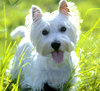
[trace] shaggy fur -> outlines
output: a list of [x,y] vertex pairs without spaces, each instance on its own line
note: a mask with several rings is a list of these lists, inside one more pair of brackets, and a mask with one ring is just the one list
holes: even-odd
[[[75,53],[74,49],[78,39],[78,36],[80,28],[80,23],[78,13],[74,4],[72,3],[68,3],[64,0],[61,0],[59,5],[59,9],[56,11],[52,13],[43,13],[41,9],[38,7],[34,5],[32,7],[30,11],[30,13],[26,18],[26,23],[27,29],[30,31],[25,30],[23,27],[19,27],[22,29],[17,28],[18,31],[21,31],[17,34],[20,35],[25,35],[18,46],[17,52],[12,60],[15,64],[11,72],[12,76],[12,79],[16,79],[18,76],[20,68],[21,70],[20,79],[19,86],[20,84],[22,89],[29,88],[33,89],[31,90],[38,91],[43,90],[48,91],[47,88],[58,89],[63,90],[63,85],[68,82],[69,79],[71,75],[72,70],[75,68],[78,62],[78,59]],[[14,32],[10,35],[14,37],[15,34],[16,36],[17,32],[15,31],[16,32],[12,31]],[[74,84],[76,78],[69,81],[73,84]],[[62,31],[61,28],[64,27],[66,28],[65,31]],[[54,46],[51,45],[54,43]],[[76,71],[75,75],[77,73]],[[59,48],[58,46],[59,43]]]

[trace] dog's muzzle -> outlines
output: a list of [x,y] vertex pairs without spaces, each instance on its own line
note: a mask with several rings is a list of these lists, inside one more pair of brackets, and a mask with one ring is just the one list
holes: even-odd
[[54,50],[52,53],[52,57],[55,62],[59,64],[60,63],[62,62],[64,57],[64,53],[63,52],[59,50],[61,45],[61,43],[60,42],[56,40],[57,41],[52,42],[51,45],[51,46]]

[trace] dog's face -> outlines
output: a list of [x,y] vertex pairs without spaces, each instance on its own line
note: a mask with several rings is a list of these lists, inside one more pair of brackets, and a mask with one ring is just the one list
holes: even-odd
[[61,63],[63,60],[65,51],[66,52],[70,52],[75,49],[74,48],[77,40],[77,38],[76,31],[72,23],[70,22],[69,17],[73,17],[69,14],[70,12],[67,5],[66,1],[62,0],[60,3],[59,8],[59,12],[51,13],[52,14],[48,13],[43,14],[41,10],[41,9],[36,6],[32,6],[32,16],[33,22],[31,28],[30,37],[33,44],[36,48],[38,53],[42,55],[43,56],[52,55],[53,60],[57,63]]

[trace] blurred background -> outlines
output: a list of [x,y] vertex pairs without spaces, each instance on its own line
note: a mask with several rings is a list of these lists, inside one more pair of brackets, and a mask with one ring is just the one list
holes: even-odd
[[[90,90],[91,91],[95,91],[91,89],[95,88],[93,89],[98,88],[97,91],[100,91],[100,74],[99,70],[100,68],[94,69],[92,68],[95,67],[100,66],[100,56],[100,21],[100,0],[67,0],[75,3],[80,13],[80,17],[83,19],[83,23],[81,25],[81,29],[82,33],[81,36],[86,36],[82,38],[85,39],[84,44],[83,42],[81,46],[77,46],[80,47],[82,51],[81,54],[82,55],[80,64],[84,64],[80,66],[81,70],[80,73],[83,75],[80,75],[80,77],[82,81],[80,88],[80,90],[84,91],[88,91],[85,89],[90,89]],[[5,43],[6,40],[7,42],[7,46],[10,42],[10,41],[14,42],[15,41],[11,39],[10,35],[9,35],[11,31],[17,27],[17,26],[24,25],[25,21],[25,17],[29,12],[29,10],[33,4],[34,4],[40,7],[43,11],[44,12],[46,11],[51,12],[57,9],[58,9],[59,0],[23,0],[0,0],[0,60],[2,60],[3,56],[5,53],[4,49]],[[85,70],[89,70],[87,69],[93,69],[92,72],[90,70],[88,73],[84,73]],[[20,39],[18,39],[17,41],[18,43]],[[14,53],[14,50],[11,52]],[[78,55],[78,51],[76,51],[77,53]],[[91,81],[92,78],[92,83]],[[90,81],[89,79],[90,77]],[[8,32],[5,32],[6,31]],[[91,32],[88,32],[89,31]],[[83,84],[85,85],[82,85]],[[85,90],[82,90],[83,89]]]
[[[31,8],[32,4],[34,4],[40,7],[44,12],[46,11],[51,12],[58,8],[58,6],[59,0],[44,0],[46,1],[38,0],[0,0],[0,35],[2,31],[3,33],[5,29],[4,30],[5,26],[5,20],[6,22],[6,26],[8,33],[14,29],[16,27],[20,25],[24,25],[25,20],[25,16],[27,15],[30,8]],[[72,1],[76,4],[79,11],[80,11],[81,17],[84,21],[82,25],[82,31],[86,31],[90,29],[96,22],[100,16],[100,0],[69,0],[67,1]],[[99,28],[99,24],[96,28],[96,31],[99,30],[100,26]],[[85,20],[84,18],[84,17],[86,13],[88,9],[88,12],[85,18]],[[5,12],[4,10],[5,8]],[[6,21],[5,19],[6,17]]]

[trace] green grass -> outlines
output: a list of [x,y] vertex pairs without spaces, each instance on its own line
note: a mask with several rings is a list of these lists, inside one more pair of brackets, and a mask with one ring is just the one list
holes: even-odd
[[[83,19],[83,23],[81,25],[82,29],[82,33],[81,34],[75,50],[77,54],[80,59],[79,64],[80,70],[78,75],[81,80],[77,85],[78,85],[78,91],[100,91],[100,5],[99,7],[100,1],[98,0],[75,0],[71,0],[73,1],[76,3]],[[15,51],[16,51],[16,47],[18,44],[20,40],[21,39],[17,39],[16,41],[11,38],[9,34],[14,28],[20,25],[24,25],[25,20],[25,16],[26,16],[32,4],[35,4],[39,6],[44,10],[42,11],[50,11],[50,12],[56,9],[57,9],[57,7],[59,0],[45,0],[45,2],[44,2],[40,0],[30,0],[30,2],[27,0],[22,0],[24,1],[18,0],[5,0],[5,2],[0,0],[0,91],[6,91],[7,89],[9,90],[16,91],[20,90],[18,87],[20,72],[18,77],[17,82],[12,82],[12,81],[9,75],[10,75],[9,72],[7,74],[6,70],[9,69],[9,62],[14,55]],[[68,86],[68,83],[65,87],[65,91]],[[27,65],[26,63],[24,66]],[[28,6],[27,4],[28,2]],[[52,7],[53,6],[55,7]],[[12,18],[13,17],[15,18]],[[21,69],[20,70],[21,72]],[[9,89],[8,88],[9,86]]]
[[81,37],[77,45],[76,51],[77,53],[79,48],[81,52],[80,53],[81,56],[80,57],[79,65],[80,69],[78,77],[79,76],[81,80],[81,82],[79,82],[79,91],[99,91],[100,89],[100,71],[99,73],[100,69],[100,48],[99,50],[100,42],[100,32],[94,35],[95,31],[92,31],[98,26],[96,25],[100,22],[100,18],[99,18],[92,28],[84,34],[81,34]]

